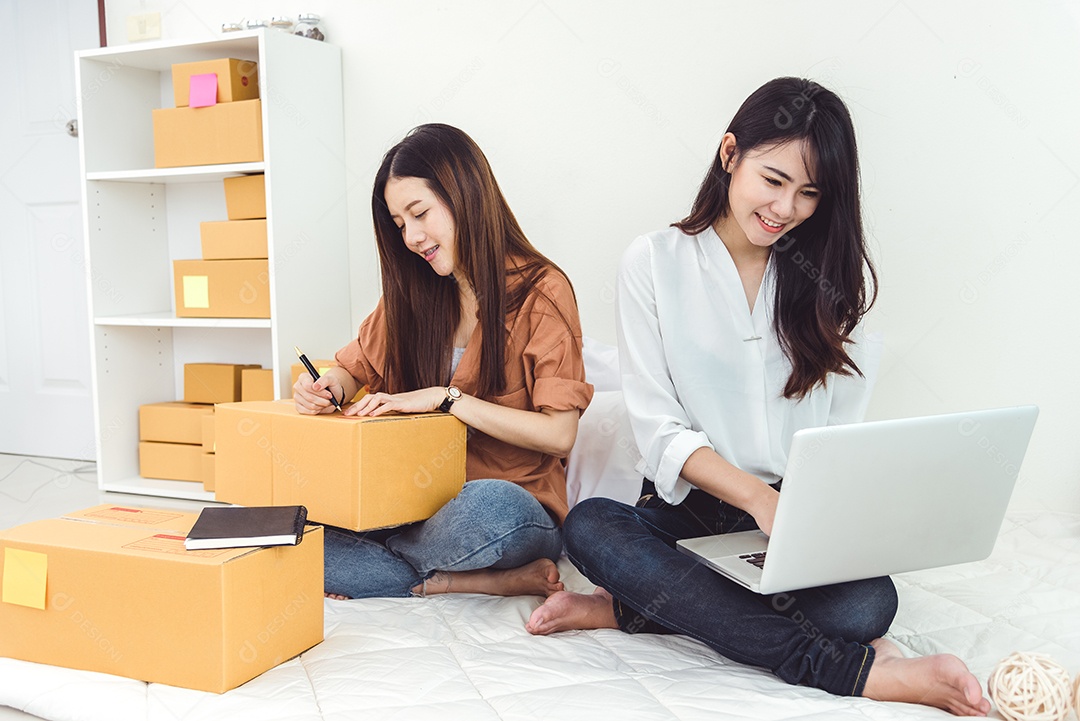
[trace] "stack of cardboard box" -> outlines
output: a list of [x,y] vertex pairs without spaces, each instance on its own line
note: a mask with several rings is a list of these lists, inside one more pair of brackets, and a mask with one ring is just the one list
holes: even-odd
[[268,245],[264,174],[225,178],[224,186],[228,220],[201,222],[200,227],[202,259],[174,261],[174,282],[177,317],[235,317],[256,318],[269,317],[269,288]]
[[[171,68],[176,107],[153,110],[155,166],[169,167],[257,162],[264,160],[257,64],[251,61],[229,58],[176,65]],[[177,317],[270,318],[267,227],[263,175],[226,178],[225,185],[229,222],[202,223],[203,259],[173,261]]]
[[231,403],[243,400],[273,400],[272,372],[257,365],[194,363],[184,366],[184,401],[148,404],[140,407],[140,474],[144,477],[199,482],[209,491],[214,491],[215,462],[214,413],[216,403]]

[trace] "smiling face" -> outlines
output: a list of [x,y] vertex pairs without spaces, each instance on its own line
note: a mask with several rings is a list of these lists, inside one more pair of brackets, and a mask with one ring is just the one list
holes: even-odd
[[729,133],[722,140],[720,151],[725,166],[732,175],[729,187],[729,208],[727,214],[719,219],[715,226],[717,234],[727,243],[739,246],[746,244],[767,249],[812,215],[818,207],[821,192],[811,178],[812,169],[807,160],[810,156],[806,142],[802,140],[746,151],[739,160],[735,159],[735,137]]
[[392,178],[387,181],[384,197],[392,219],[401,232],[401,236],[407,248],[427,261],[438,275],[446,277],[453,274],[456,268],[455,251],[455,224],[450,210],[430,188],[425,180],[413,177]]

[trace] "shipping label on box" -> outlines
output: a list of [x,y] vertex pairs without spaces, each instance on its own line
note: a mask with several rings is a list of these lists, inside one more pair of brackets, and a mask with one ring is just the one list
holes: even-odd
[[152,110],[154,142],[155,167],[159,168],[252,162],[261,162],[263,157],[262,113],[260,100],[247,100],[197,108],[186,107],[157,109]]
[[258,75],[258,65],[255,61],[226,58],[214,60],[172,64],[172,74],[174,101],[177,108],[189,106],[190,76],[197,75],[213,74],[217,76],[217,87],[216,102],[223,103],[259,98]]
[[174,264],[174,285],[176,317],[270,318],[269,266],[267,260],[175,260]]
[[265,180],[264,174],[257,174],[224,178],[224,187],[228,220],[263,219],[267,218],[266,203]]
[[172,443],[197,444],[202,442],[202,431],[204,420],[208,417],[212,419],[214,410],[212,406],[180,402],[164,402],[139,406],[139,439],[143,441],[154,441]]
[[238,259],[268,259],[268,247],[267,220],[251,220],[209,221],[200,223],[200,234],[203,260]]
[[[257,364],[190,363],[184,365],[184,400],[188,403],[221,403],[241,401],[242,385],[242,375],[245,370],[261,368]],[[198,442],[202,442],[202,430],[200,425],[200,434]]]
[[311,520],[357,531],[399,525],[428,518],[461,490],[465,480],[466,426],[450,414],[387,415],[376,418],[345,417],[340,414],[313,416],[299,414],[291,401],[223,404],[217,407],[216,436],[216,499],[242,505],[305,505]]
[[4,586],[0,604],[0,656],[59,666],[109,673],[144,681],[222,693],[307,650],[323,639],[323,529],[309,525],[300,545],[187,552],[182,543],[198,514],[156,509],[138,509],[106,504],[61,518],[39,521],[0,532],[0,575]]

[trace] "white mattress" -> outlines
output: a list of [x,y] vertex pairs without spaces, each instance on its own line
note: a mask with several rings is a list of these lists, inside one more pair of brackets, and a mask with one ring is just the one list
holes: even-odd
[[[787,685],[764,671],[727,661],[700,643],[678,636],[629,635],[616,631],[569,632],[545,638],[529,636],[522,625],[540,599],[459,596],[418,599],[380,599],[326,603],[326,639],[322,644],[241,687],[221,696],[93,673],[0,659],[0,703],[49,719],[66,720],[289,719],[331,720],[358,719],[586,719],[878,719],[949,718],[948,714],[923,707],[835,697],[818,690]],[[1010,514],[992,557],[984,562],[899,576],[900,612],[890,633],[903,647],[920,654],[948,651],[963,657],[984,682],[997,660],[1016,649],[1048,653],[1074,673],[1080,671],[1080,515]],[[588,587],[565,560],[561,565],[570,587]]]

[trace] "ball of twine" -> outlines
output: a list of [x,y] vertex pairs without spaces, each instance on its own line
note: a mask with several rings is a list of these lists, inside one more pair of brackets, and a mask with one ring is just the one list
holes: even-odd
[[1073,708],[1076,715],[1080,720],[1080,674],[1078,674],[1073,688]]
[[1060,721],[1065,718],[1074,702],[1069,673],[1061,666],[1044,654],[1015,652],[999,662],[988,679],[988,692],[1003,717],[1009,721]]

